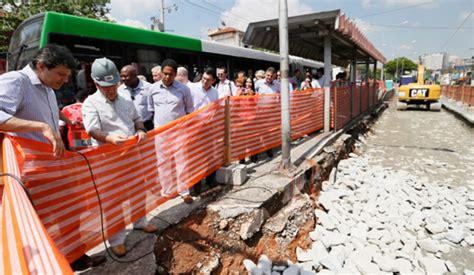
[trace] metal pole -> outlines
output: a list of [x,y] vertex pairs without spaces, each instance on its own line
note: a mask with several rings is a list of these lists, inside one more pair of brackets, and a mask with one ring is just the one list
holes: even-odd
[[288,29],[288,23],[287,0],[279,0],[279,39],[280,59],[281,85],[280,89],[281,97],[281,123],[282,145],[282,159],[280,165],[280,170],[287,171],[291,168],[291,140],[290,109],[289,80],[288,81],[289,67],[289,52]]
[[160,20],[162,24],[162,28],[163,28],[162,32],[165,32],[165,20],[164,15],[165,17],[165,11],[164,0],[161,0],[161,7],[160,16]]
[[230,119],[230,98],[228,95],[225,99],[225,118],[224,139],[224,166],[229,166],[231,163],[231,141],[230,134],[231,136]]
[[330,107],[331,101],[330,88],[332,72],[331,67],[332,62],[331,57],[331,38],[330,33],[324,37],[324,77],[325,75],[324,84],[324,132],[330,132]]

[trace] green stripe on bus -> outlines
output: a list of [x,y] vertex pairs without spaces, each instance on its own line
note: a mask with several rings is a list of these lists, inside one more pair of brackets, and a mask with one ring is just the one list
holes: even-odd
[[40,48],[44,47],[47,43],[48,33],[56,33],[101,39],[105,39],[117,41],[174,48],[201,52],[202,48],[201,41],[196,39],[148,30],[130,27],[113,23],[52,12],[46,12],[43,28],[41,35]]

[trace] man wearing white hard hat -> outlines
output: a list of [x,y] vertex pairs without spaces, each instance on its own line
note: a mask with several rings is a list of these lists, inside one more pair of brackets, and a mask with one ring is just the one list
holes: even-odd
[[[110,143],[119,146],[133,136],[138,136],[138,142],[146,138],[146,130],[140,117],[132,101],[128,100],[118,93],[118,84],[120,80],[120,75],[114,63],[110,60],[106,58],[101,58],[95,60],[91,68],[91,76],[95,83],[97,91],[86,99],[82,107],[84,127],[88,133],[92,138],[93,145],[100,145],[106,143]],[[115,255],[120,257],[126,255],[125,239],[127,231],[123,230],[108,239],[111,246],[111,250]],[[157,227],[147,222],[145,216],[134,223],[134,229],[142,230],[147,233],[153,233],[157,231]]]

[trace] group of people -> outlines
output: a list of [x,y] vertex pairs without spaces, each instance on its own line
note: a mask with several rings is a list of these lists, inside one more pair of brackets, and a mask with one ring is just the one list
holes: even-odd
[[[264,72],[258,71],[254,79],[243,72],[239,73],[234,81],[229,80],[226,67],[206,68],[197,82],[190,82],[186,68],[178,66],[177,62],[171,59],[164,60],[161,65],[152,69],[154,84],[140,78],[134,66],[126,65],[119,71],[112,60],[105,58],[96,59],[91,66],[91,75],[97,91],[91,95],[81,91],[76,94],[77,102],[60,110],[57,103],[54,91],[60,89],[67,82],[76,66],[76,62],[67,48],[51,44],[40,50],[32,62],[19,71],[9,72],[0,76],[0,131],[13,135],[51,144],[54,155],[58,157],[63,155],[67,149],[62,140],[59,127],[61,118],[69,126],[69,148],[73,149],[110,143],[119,146],[134,136],[140,142],[145,140],[147,131],[159,127],[201,108],[226,96],[235,96],[280,93],[280,83],[276,70],[271,67]],[[109,238],[111,250],[115,255],[120,257],[126,254],[124,230]],[[85,255],[72,265],[77,269],[97,265],[105,261],[104,257],[89,257]],[[158,228],[143,217],[132,224],[135,229],[150,233],[156,232]],[[300,71],[296,71],[290,87],[321,87],[319,83],[308,75],[310,81],[298,83]],[[167,165],[173,165],[159,149],[160,145],[157,138],[156,145],[158,162],[163,162],[157,169],[166,169]],[[178,192],[186,203],[192,203],[193,199],[183,183],[177,182]],[[215,186],[215,174],[208,177],[211,186]],[[170,191],[163,187],[161,195],[168,196]],[[267,150],[267,156],[273,157],[272,150]],[[255,155],[251,160],[257,162]]]

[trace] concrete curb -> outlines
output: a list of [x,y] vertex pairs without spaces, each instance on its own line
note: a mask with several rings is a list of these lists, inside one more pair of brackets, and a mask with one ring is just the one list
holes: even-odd
[[447,99],[449,98],[442,97],[440,101],[441,101],[443,107],[447,110],[452,113],[457,117],[464,121],[469,125],[474,128],[474,107],[470,107],[467,105],[460,102],[457,102],[452,99]]
[[[270,217],[281,209],[311,183],[316,183],[328,176],[334,165],[350,151],[353,144],[353,138],[345,133],[357,128],[367,130],[371,120],[383,111],[388,105],[384,103],[380,103],[357,117],[349,124],[336,132],[320,134],[306,141],[299,146],[306,147],[303,151],[297,152],[299,148],[292,148],[292,154],[293,164],[298,167],[289,174],[284,174],[274,171],[281,159],[280,155],[256,169],[261,170],[267,169],[268,173],[254,175],[250,174],[250,180],[242,186],[234,186],[233,189],[208,205],[207,209],[213,212],[217,212],[221,219],[243,219],[242,223],[251,223],[253,213],[262,209],[268,213]],[[252,171],[253,167],[248,170]]]

